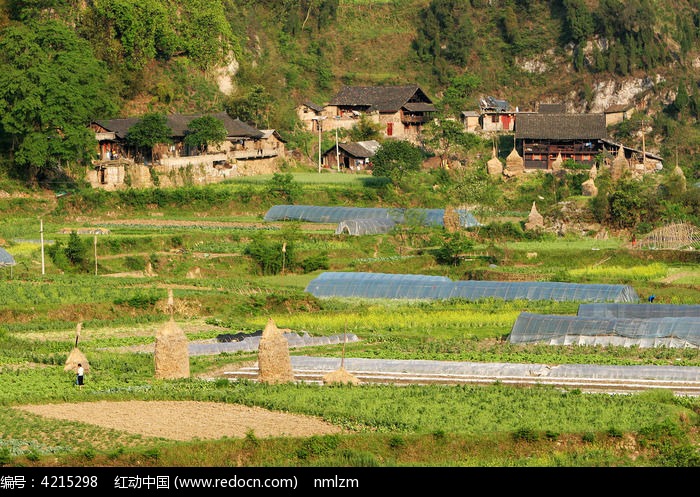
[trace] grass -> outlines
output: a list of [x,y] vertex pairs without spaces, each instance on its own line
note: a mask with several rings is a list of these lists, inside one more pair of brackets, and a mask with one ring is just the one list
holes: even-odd
[[[323,269],[305,274],[298,267],[287,267],[284,274],[262,276],[243,251],[255,235],[294,242],[299,257],[326,252],[332,270],[438,274],[457,280],[483,275],[548,280],[563,276],[573,282],[630,282],[641,296],[655,292],[658,302],[698,303],[700,296],[694,264],[663,252],[625,249],[626,239],[549,238],[538,241],[505,240],[476,241],[472,255],[456,265],[438,265],[432,252],[440,232],[419,230],[368,237],[338,237],[331,231],[261,221],[269,198],[253,208],[237,204],[196,209],[197,215],[175,202],[161,205],[155,220],[179,221],[178,226],[99,222],[112,232],[98,239],[99,274],[59,269],[48,256],[44,275],[36,244],[23,242],[7,245],[19,265],[0,274],[0,425],[4,426],[0,444],[0,464],[38,466],[230,466],[232,461],[241,466],[615,466],[697,465],[697,401],[651,392],[624,397],[540,388],[520,388],[501,385],[409,387],[367,385],[329,388],[310,385],[265,385],[249,382],[208,381],[197,378],[231,365],[255,361],[254,352],[190,357],[191,379],[174,381],[155,381],[152,356],[121,348],[152,345],[157,329],[169,318],[166,310],[167,288],[172,289],[177,308],[174,317],[191,340],[212,339],[222,334],[259,331],[271,317],[279,326],[323,336],[349,332],[359,336],[361,341],[313,348],[291,353],[354,357],[552,364],[632,364],[700,366],[699,350],[513,345],[504,340],[520,312],[574,315],[578,304],[570,302],[478,300],[410,301],[362,299],[317,299],[303,290]],[[353,430],[340,436],[179,442],[154,440],[74,422],[54,421],[18,412],[13,406],[27,403],[75,402],[89,400],[194,400],[237,403],[318,416]],[[316,204],[323,190],[334,190],[341,204],[346,188],[358,196],[363,179],[352,175],[310,173],[295,176],[306,192],[299,203]],[[81,394],[62,367],[74,343],[77,322],[83,322],[80,344],[95,372]],[[26,232],[36,231],[36,222],[17,215],[0,223],[0,239],[31,238]],[[58,208],[45,221],[46,238],[66,240],[58,231],[75,219]],[[108,278],[107,273],[143,267],[152,260],[155,277]],[[115,199],[108,196],[80,215],[100,219]],[[148,209],[124,206],[120,219],[149,219]],[[210,192],[187,191],[169,198],[219,198]],[[636,456],[616,441],[619,434],[636,442]],[[203,227],[213,219],[242,223],[230,228]],[[213,189],[240,188],[247,180]],[[84,237],[91,250],[94,237]],[[198,277],[187,276],[198,267]]]

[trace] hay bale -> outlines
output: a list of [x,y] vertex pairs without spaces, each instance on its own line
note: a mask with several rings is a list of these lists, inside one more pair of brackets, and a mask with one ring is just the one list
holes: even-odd
[[323,384],[360,384],[360,380],[355,376],[350,373],[341,366],[340,368],[327,374],[323,378]]
[[190,376],[189,354],[188,341],[183,331],[174,321],[172,317],[169,321],[157,331],[155,345],[155,377],[161,379],[167,379],[186,378]]
[[519,176],[525,172],[524,161],[515,148],[513,149],[506,159],[506,166],[503,172],[505,176],[509,177]]
[[76,373],[78,368],[78,364],[82,364],[85,373],[89,372],[90,368],[89,362],[83,352],[79,348],[75,347],[71,351],[68,357],[64,366],[64,372],[72,371]]
[[487,171],[489,175],[494,176],[498,176],[500,177],[503,173],[503,165],[497,156],[495,147],[492,147],[492,157],[487,163]]
[[582,183],[581,187],[583,196],[591,197],[595,197],[598,193],[598,189],[594,182],[593,178],[589,178],[589,179]]
[[536,207],[536,203],[533,201],[530,214],[529,215],[528,220],[525,224],[526,230],[531,230],[541,228],[543,228],[544,224],[544,220],[542,215],[537,211]]
[[443,223],[445,228],[448,232],[453,233],[460,230],[460,220],[459,215],[454,208],[448,205],[444,210],[443,219]]
[[272,319],[270,318],[262,333],[258,348],[259,380],[266,383],[282,383],[295,381],[292,369],[288,343],[281,330],[279,330]]

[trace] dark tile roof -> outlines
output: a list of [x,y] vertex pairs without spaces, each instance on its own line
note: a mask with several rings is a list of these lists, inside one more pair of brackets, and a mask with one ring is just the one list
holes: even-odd
[[348,107],[361,107],[369,111],[390,112],[397,112],[408,103],[419,103],[432,104],[432,102],[422,90],[416,85],[408,85],[406,86],[344,86],[329,103],[329,105]]
[[[379,145],[377,141],[368,141],[366,142],[358,142],[338,143],[338,148],[346,153],[345,154],[355,158],[368,158],[374,156]],[[323,155],[335,152],[335,145],[326,150]]]
[[562,140],[573,139],[602,139],[607,138],[605,114],[551,114],[526,113],[518,115],[515,124],[515,139],[558,139]]
[[322,112],[324,108],[324,106],[315,103],[310,101],[306,101],[302,103],[304,105],[318,113]]
[[615,104],[617,105],[612,105],[605,109],[604,113],[613,113],[624,112],[632,108],[632,104]]
[[[221,120],[227,130],[227,137],[236,138],[252,138],[257,139],[263,136],[262,132],[238,119],[233,119],[225,111],[210,115]],[[124,139],[132,126],[141,120],[141,117],[133,117],[120,119],[102,120],[94,121],[99,125],[109,131],[114,132],[118,138]],[[191,121],[208,114],[204,114],[184,115],[177,114],[165,116],[168,126],[173,130],[172,137],[183,138]]]
[[565,113],[565,108],[564,104],[558,103],[540,103],[537,110],[541,113]]

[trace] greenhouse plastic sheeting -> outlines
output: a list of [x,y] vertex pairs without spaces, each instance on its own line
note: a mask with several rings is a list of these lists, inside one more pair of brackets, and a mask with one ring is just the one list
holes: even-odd
[[351,235],[362,235],[387,233],[391,231],[397,223],[390,219],[373,218],[369,219],[350,219],[342,221],[339,223],[334,234],[341,234],[345,233]]
[[[700,367],[666,366],[623,366],[576,364],[549,365],[545,364],[460,362],[453,361],[349,358],[343,358],[343,367],[352,374],[363,373],[393,372],[404,375],[418,374],[449,375],[471,375],[477,377],[492,376],[508,378],[518,377],[563,378],[646,379],[651,380],[684,381],[700,381]],[[305,371],[312,370],[324,370],[329,372],[337,370],[339,366],[339,359],[293,355],[291,359],[292,369]]]
[[700,317],[665,317],[641,319],[625,318],[607,318],[521,313],[513,325],[508,341],[514,343],[580,344],[592,345],[601,344],[648,347],[664,346],[671,347],[700,347]]
[[16,263],[12,255],[10,254],[5,250],[1,248],[0,249],[0,266],[9,266],[16,265]]
[[529,282],[453,281],[446,277],[421,275],[356,272],[324,272],[309,283],[305,290],[317,297],[349,297],[399,299],[441,299],[460,298],[475,300],[492,297],[507,300],[523,299],[528,300],[579,301],[600,302],[637,302],[638,297],[634,289],[626,285],[580,284],[557,282]]
[[[343,207],[296,205],[277,205],[270,208],[265,215],[264,220],[269,221],[297,220],[309,222],[328,223],[337,223],[351,219],[389,219],[397,223],[412,223],[436,226],[443,226],[444,209],[419,209],[383,208]],[[471,227],[481,225],[470,212],[462,209],[456,209],[462,227]]]
[[600,303],[593,303],[589,304],[581,304],[578,309],[577,316],[607,318],[642,318],[665,317],[700,317],[700,305],[651,304],[622,304]]

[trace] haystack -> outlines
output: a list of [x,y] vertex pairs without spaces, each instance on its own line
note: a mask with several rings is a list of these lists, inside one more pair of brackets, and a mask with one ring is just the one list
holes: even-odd
[[167,379],[188,378],[190,374],[189,354],[188,341],[182,329],[176,324],[171,316],[170,320],[157,331],[155,345],[155,377],[161,379]]
[[340,368],[327,374],[323,378],[323,384],[359,384],[360,380],[355,376],[347,371],[342,365]]
[[267,383],[282,383],[295,381],[292,369],[288,342],[281,331],[277,327],[271,317],[262,333],[258,348],[259,381]]
[[544,226],[544,220],[542,215],[537,211],[536,207],[536,203],[533,201],[530,214],[529,215],[528,220],[525,224],[526,230],[531,230],[541,228]]
[[495,147],[492,147],[492,157],[487,163],[487,171],[489,175],[494,176],[501,176],[503,172],[503,165],[497,156]]
[[506,166],[503,172],[505,176],[510,177],[518,176],[525,172],[524,161],[515,148],[513,149],[506,159]]
[[82,365],[85,373],[89,372],[90,368],[88,360],[82,351],[78,348],[78,344],[82,328],[82,322],[77,323],[75,344],[74,348],[71,350],[64,366],[64,371],[70,371],[77,372],[78,364]]
[[551,165],[551,170],[555,172],[562,170],[563,166],[563,159],[560,151],[557,156]]
[[598,193],[598,189],[593,179],[589,177],[590,178],[581,184],[582,192],[583,196],[591,197],[595,197]]
[[459,215],[454,208],[448,205],[444,211],[443,219],[443,223],[445,228],[448,232],[453,233],[460,230],[460,220]]
[[612,179],[616,180],[620,179],[628,168],[629,164],[625,157],[624,150],[622,146],[620,146],[617,154],[612,164],[611,175]]

